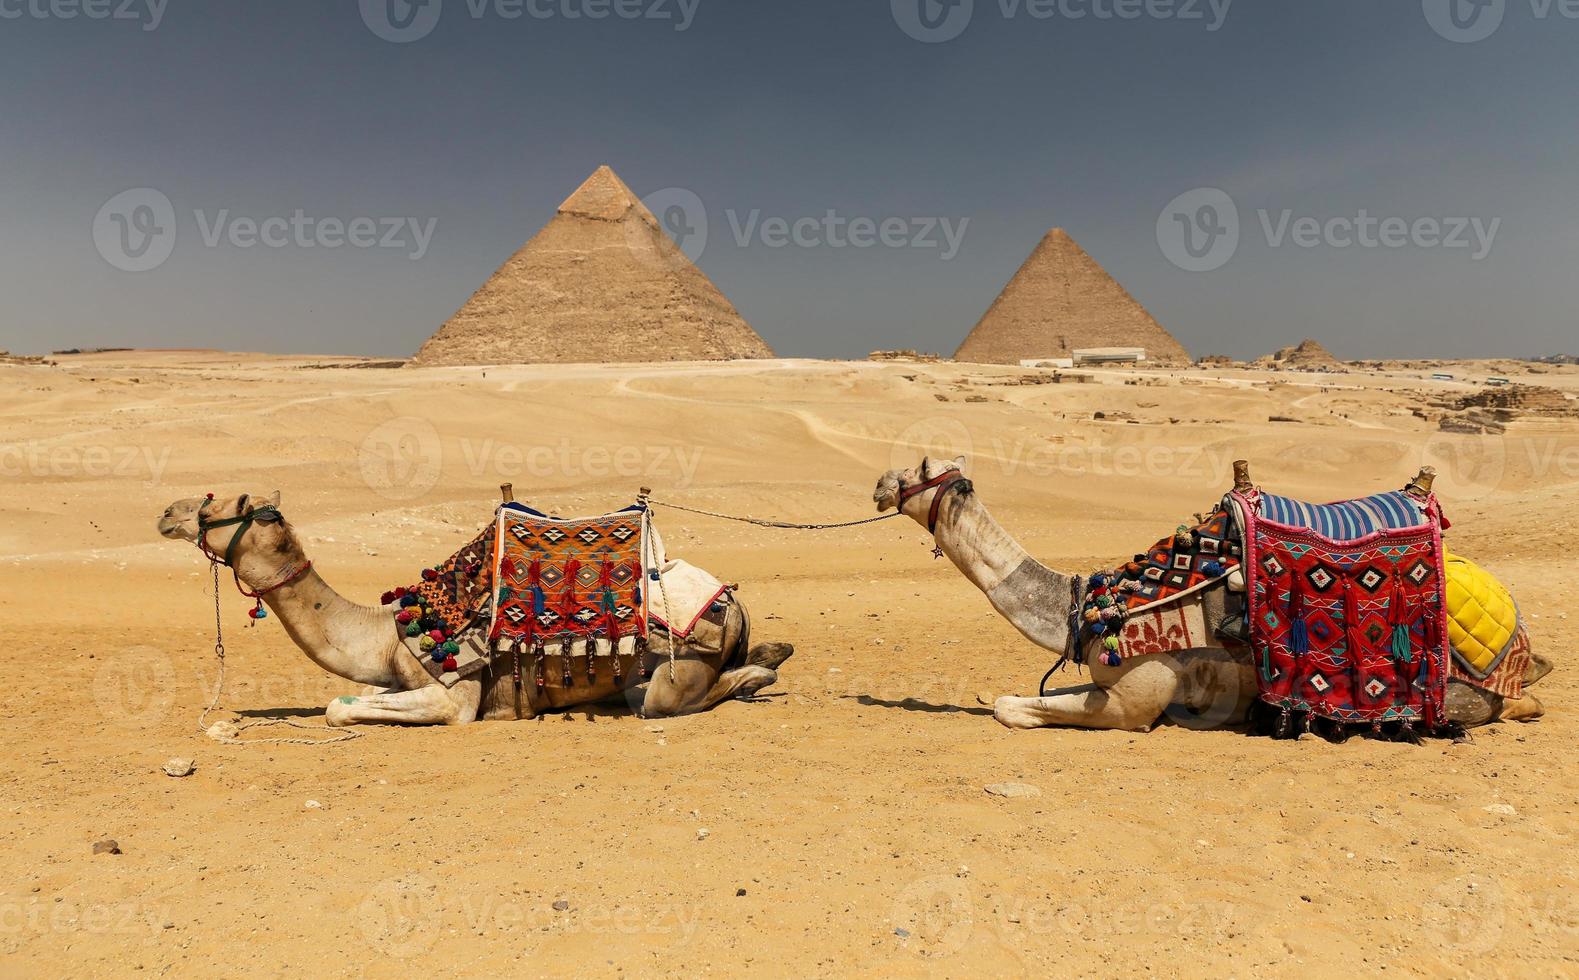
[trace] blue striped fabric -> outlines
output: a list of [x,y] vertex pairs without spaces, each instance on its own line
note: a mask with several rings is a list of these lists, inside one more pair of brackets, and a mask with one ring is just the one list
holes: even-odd
[[1324,505],[1316,505],[1268,494],[1261,494],[1261,518],[1281,524],[1310,529],[1330,539],[1348,541],[1364,537],[1379,530],[1417,528],[1429,522],[1422,503],[1404,492],[1390,492],[1360,499]]

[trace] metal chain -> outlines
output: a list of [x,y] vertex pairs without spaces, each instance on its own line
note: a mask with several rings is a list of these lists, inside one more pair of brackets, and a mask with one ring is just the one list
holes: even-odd
[[652,499],[652,503],[684,512],[728,520],[768,528],[796,530],[825,530],[846,528],[881,522],[901,516],[899,511],[870,518],[840,523],[812,524],[803,524],[760,519],[747,516],[737,516],[700,509],[687,507],[670,502]]
[[[311,745],[324,745],[353,740],[365,736],[363,732],[346,729],[336,730],[324,725],[307,725],[288,718],[276,717],[262,717],[234,723],[234,734],[210,733],[206,721],[209,714],[215,710],[222,697],[226,674],[226,660],[222,634],[219,565],[212,566],[213,573],[216,635],[214,650],[218,666],[218,679],[213,696],[202,712],[197,725],[198,731],[224,744],[237,745],[286,744]],[[326,738],[276,737],[248,740],[238,738],[241,733],[252,728],[282,726],[306,730],[332,732],[334,737]]]

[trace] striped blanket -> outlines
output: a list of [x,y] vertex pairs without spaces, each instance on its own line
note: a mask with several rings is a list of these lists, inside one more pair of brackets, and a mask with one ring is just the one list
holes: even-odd
[[1355,541],[1380,531],[1413,529],[1428,525],[1431,521],[1427,503],[1401,491],[1384,493],[1354,500],[1322,505],[1317,505],[1265,493],[1261,493],[1259,515],[1262,520],[1313,531],[1325,538],[1337,541]]

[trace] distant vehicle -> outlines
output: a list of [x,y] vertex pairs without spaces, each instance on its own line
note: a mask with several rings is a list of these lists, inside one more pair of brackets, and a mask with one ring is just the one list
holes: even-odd
[[1451,381],[1455,380],[1455,376],[1448,373],[1434,373],[1431,377],[1432,380],[1443,381]]
[[1485,383],[1489,386],[1505,386],[1511,384],[1510,379],[1502,377],[1489,377]]

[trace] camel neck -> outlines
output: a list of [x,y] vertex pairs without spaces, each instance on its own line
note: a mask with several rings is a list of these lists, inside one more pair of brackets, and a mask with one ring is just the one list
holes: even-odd
[[1030,555],[1010,534],[997,523],[973,493],[953,493],[943,502],[936,532],[937,545],[962,573],[987,596],[995,609],[1032,641],[1055,653],[1063,654],[1068,643],[1072,576],[1049,569]]
[[[314,663],[333,674],[362,684],[390,686],[398,679],[392,658],[400,645],[393,618],[378,609],[356,604],[339,595],[314,569],[310,569],[291,582],[266,594],[262,599],[292,639]],[[255,591],[280,579],[301,563],[291,562],[282,573],[247,584]]]

